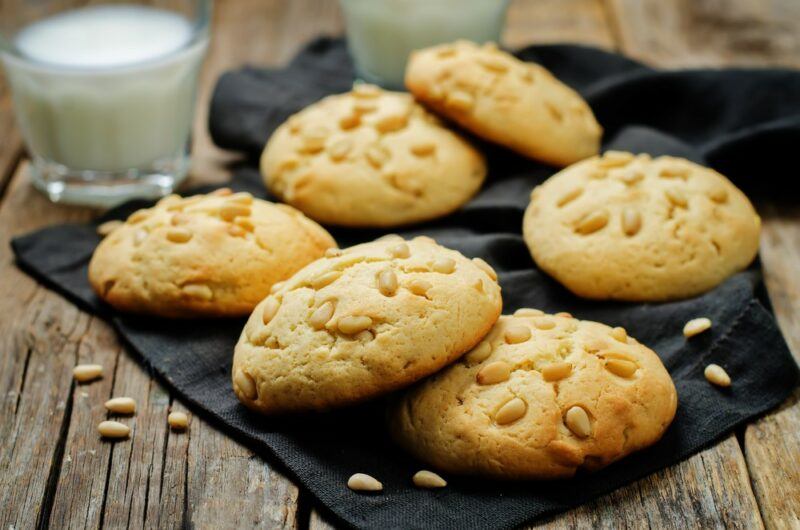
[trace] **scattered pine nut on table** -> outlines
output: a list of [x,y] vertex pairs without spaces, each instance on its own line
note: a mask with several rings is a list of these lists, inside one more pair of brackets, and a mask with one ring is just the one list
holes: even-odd
[[363,473],[355,473],[348,480],[347,484],[350,489],[356,491],[381,491],[383,487],[382,483],[373,477]]

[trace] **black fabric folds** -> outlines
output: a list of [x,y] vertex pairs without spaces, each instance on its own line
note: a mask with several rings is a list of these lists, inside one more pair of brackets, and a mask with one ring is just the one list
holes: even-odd
[[[467,255],[483,257],[499,271],[505,314],[524,306],[572,313],[578,317],[620,325],[659,354],[675,381],[680,400],[676,419],[660,442],[601,471],[565,481],[512,483],[449,477],[450,486],[437,492],[413,488],[409,479],[421,466],[388,441],[383,426],[384,399],[333,413],[278,419],[258,417],[239,405],[230,387],[231,352],[244,321],[179,322],[113,313],[92,294],[86,278],[88,261],[98,240],[92,225],[65,225],[48,228],[12,241],[19,266],[85,309],[108,317],[135,354],[200,414],[256,450],[281,462],[339,521],[359,528],[509,528],[540,516],[583,503],[696,453],[738,426],[782,402],[797,384],[798,371],[762,294],[760,270],[757,263],[710,292],[693,299],[663,304],[633,304],[586,301],[576,298],[536,268],[522,240],[521,223],[530,190],[556,170],[518,157],[499,147],[481,144],[490,161],[490,175],[481,193],[463,209],[447,218],[399,231],[404,236],[426,234]],[[656,71],[619,56],[583,46],[532,46],[517,53],[521,58],[541,63],[587,98],[606,131],[604,147],[684,156],[721,170],[750,194],[797,200],[791,157],[800,141],[800,72],[780,70]],[[272,130],[292,113],[327,94],[348,90],[353,72],[342,40],[318,39],[282,70],[244,69],[222,75],[212,100],[209,126],[216,143],[257,156]],[[353,472],[371,473],[386,485],[380,495],[355,494],[344,486]],[[254,164],[236,172],[231,186],[266,196]],[[704,381],[703,368],[712,361],[725,367],[735,383],[728,389],[719,389]],[[680,333],[684,322],[703,315],[715,322],[712,330],[687,342]],[[375,238],[381,231],[331,229],[342,247]],[[109,212],[105,219],[122,217],[142,204],[128,204]]]

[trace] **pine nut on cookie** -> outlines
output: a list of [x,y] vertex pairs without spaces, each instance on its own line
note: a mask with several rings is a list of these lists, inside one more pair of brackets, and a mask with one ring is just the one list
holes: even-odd
[[265,183],[272,193],[316,220],[327,224],[368,227],[389,227],[442,217],[459,208],[477,192],[485,178],[486,168],[483,156],[465,140],[446,127],[408,94],[385,91],[371,85],[357,85],[351,92],[327,97],[294,115],[276,130],[267,143],[261,159],[261,168]]
[[[319,259],[295,274],[256,308],[246,325],[235,349],[232,375],[233,387],[241,402],[250,408],[267,414],[328,409],[362,401],[408,385],[446,366],[477,345],[498,318],[501,310],[500,288],[494,277],[472,260],[425,237],[404,241],[398,237],[380,240],[343,249],[340,255]],[[328,276],[337,273],[332,281],[319,283],[319,278]]]
[[274,284],[285,279],[335,246],[335,242],[324,229],[290,206],[271,203],[254,197],[248,193],[234,193],[224,188],[210,194],[182,198],[176,195],[164,198],[151,208],[136,211],[122,224],[109,233],[96,248],[89,267],[89,280],[97,295],[119,310],[170,317],[233,316],[248,315]]
[[[393,438],[420,460],[443,472],[513,479],[545,479],[571,477],[580,469],[596,470],[658,441],[674,418],[677,405],[676,387],[655,352],[617,329],[595,322],[578,320],[565,314],[545,315],[539,312],[519,311],[513,316],[502,316],[482,342],[462,359],[413,387],[391,404],[388,422]],[[508,341],[509,330],[515,337],[523,326],[531,332],[526,340]],[[553,326],[536,325],[544,319]],[[495,377],[486,377],[487,372],[500,374]]]
[[574,293],[585,298],[636,301],[661,301],[692,297],[712,289],[733,274],[747,267],[758,253],[760,220],[748,198],[725,177],[713,170],[681,158],[610,151],[564,169],[533,190],[523,223],[524,239],[537,265]]

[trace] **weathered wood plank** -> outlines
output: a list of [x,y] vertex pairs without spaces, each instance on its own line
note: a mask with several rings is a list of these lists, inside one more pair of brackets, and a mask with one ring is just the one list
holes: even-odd
[[561,43],[566,42],[579,43],[609,48],[615,48],[614,36],[608,22],[602,0],[515,0],[510,3],[506,26],[503,37],[504,44],[513,48],[535,43]]
[[662,67],[674,67],[744,65],[762,66],[771,65],[800,65],[800,3],[794,0],[607,0],[613,19],[620,21],[618,28],[621,48],[631,56]]
[[[744,438],[746,458],[753,485],[766,525],[771,528],[800,528],[800,430],[800,391],[796,391],[792,397],[777,410],[747,427]],[[800,360],[800,273],[800,206],[785,207],[763,206],[760,209],[764,217],[761,249],[760,253],[764,268],[765,280],[778,322],[796,359]]]

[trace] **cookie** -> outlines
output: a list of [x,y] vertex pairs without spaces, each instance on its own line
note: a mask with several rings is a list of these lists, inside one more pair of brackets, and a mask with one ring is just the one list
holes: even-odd
[[585,298],[637,301],[659,301],[691,297],[711,289],[733,274],[747,267],[758,252],[760,220],[746,196],[719,173],[684,159],[664,156],[653,159],[649,156],[611,151],[561,171],[533,190],[523,223],[524,238],[538,266],[576,294]]
[[261,167],[266,185],[273,194],[322,223],[358,227],[390,227],[428,220],[449,214],[463,205],[476,193],[485,178],[486,168],[483,158],[469,143],[443,125],[407,94],[384,91],[372,85],[357,85],[351,92],[328,97],[295,114],[275,131],[266,146],[261,159]]
[[490,43],[481,47],[471,42],[459,41],[452,44],[440,45],[414,52],[409,59],[405,77],[406,86],[415,97],[440,114],[454,121],[480,137],[505,146],[525,156],[556,166],[565,166],[598,153],[602,131],[590,108],[578,93],[562,83],[547,70],[539,65],[521,61]]
[[546,315],[535,309],[521,309],[512,316],[502,316],[485,339],[458,362],[407,391],[391,408],[388,417],[392,436],[411,453],[434,468],[451,473],[514,479],[547,479],[572,477],[578,469],[596,470],[658,441],[673,419],[677,404],[676,390],[670,377],[655,352],[628,336],[623,328],[614,328],[595,322],[578,320],[565,313]]
[[119,310],[170,317],[219,317],[248,315],[275,283],[284,280],[310,262],[322,256],[327,249],[335,246],[335,242],[325,230],[293,208],[253,198],[249,193],[232,193],[228,188],[206,195],[197,195],[185,198],[174,195],[164,198],[153,207],[135,212],[97,246],[89,266],[89,281],[100,297]]
[[422,236],[406,242],[397,236],[355,246],[312,263],[296,274],[257,307],[246,324],[235,350],[232,374],[233,387],[241,402],[250,408],[268,414],[298,411],[323,410],[362,401],[408,385],[454,361],[481,340],[498,318],[501,310],[501,295],[494,271],[480,259],[471,260]]

